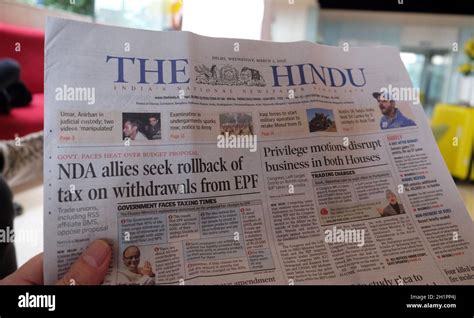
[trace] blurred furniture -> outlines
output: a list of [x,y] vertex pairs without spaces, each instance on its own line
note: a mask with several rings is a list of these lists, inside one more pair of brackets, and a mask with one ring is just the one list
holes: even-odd
[[474,181],[474,162],[473,158],[474,148],[474,108],[465,106],[445,104],[437,104],[434,110],[431,122],[433,133],[445,162],[452,176],[461,180],[469,179]]
[[13,139],[17,136],[22,136],[32,132],[38,131],[43,129],[43,122],[44,100],[43,96],[44,70],[44,32],[40,30],[0,23],[0,58],[4,58],[8,57],[17,60],[21,66],[21,78],[33,95],[32,101],[27,107],[13,108],[9,115],[0,115],[0,139]]

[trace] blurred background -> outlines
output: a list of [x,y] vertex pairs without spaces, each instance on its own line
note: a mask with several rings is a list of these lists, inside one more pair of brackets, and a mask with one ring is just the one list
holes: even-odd
[[[55,16],[112,25],[154,30],[185,30],[208,36],[245,38],[278,41],[295,41],[304,40],[334,46],[365,46],[388,45],[397,47],[414,86],[420,89],[422,103],[447,166],[456,182],[470,213],[474,218],[474,165],[473,161],[474,143],[474,0],[429,1],[425,0],[341,1],[331,0],[73,0],[0,0],[0,32],[17,32],[21,34],[32,34],[40,39],[38,51],[38,64],[41,69],[43,49],[41,45],[45,16]],[[17,199],[28,209],[42,209],[42,187],[16,191]],[[33,131],[42,126],[42,86],[34,106],[37,111],[37,122],[28,129]],[[18,116],[14,119],[0,116],[0,127],[19,127]],[[36,226],[40,221],[26,218],[17,218],[20,226]],[[13,139],[13,132],[3,129],[0,133],[0,139]],[[28,255],[19,250],[19,263]],[[38,202],[30,198],[37,196]]]
[[[308,0],[100,0],[2,0],[0,22],[9,22],[19,25],[44,28],[44,15],[56,15],[113,25],[154,30],[188,30],[199,34],[218,37],[231,37],[280,41],[294,41],[303,40],[341,47],[345,42],[352,46],[391,45],[400,48],[402,59],[410,75],[414,86],[420,88],[422,101],[427,114],[431,116],[435,104],[440,102],[470,104],[474,103],[473,76],[466,76],[469,58],[464,52],[464,46],[468,40],[474,37],[474,0],[448,1],[441,5],[428,1],[389,0],[368,2],[360,1]],[[464,65],[463,73],[459,68]]]

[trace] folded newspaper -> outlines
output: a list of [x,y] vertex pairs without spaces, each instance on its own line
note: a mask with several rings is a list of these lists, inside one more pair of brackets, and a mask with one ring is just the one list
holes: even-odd
[[45,245],[44,282],[51,284],[58,280],[93,239],[106,239],[112,245],[113,257],[104,284],[164,285],[171,284],[218,284],[241,285],[264,284],[365,284],[369,285],[474,284],[473,224],[440,155],[418,97],[420,93],[412,86],[397,49],[389,47],[330,47],[307,42],[284,43],[203,37],[187,32],[161,32],[138,30],[49,18],[46,25],[44,219]]

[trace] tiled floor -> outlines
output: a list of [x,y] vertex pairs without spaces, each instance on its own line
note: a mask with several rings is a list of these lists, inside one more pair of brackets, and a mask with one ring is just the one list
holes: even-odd
[[[33,256],[39,253],[43,250],[43,188],[41,185],[20,192],[15,195],[15,201],[21,204],[24,208],[24,213],[15,219],[14,228],[15,226],[15,232],[24,231],[26,239],[21,241],[16,242],[18,264],[21,265]],[[461,194],[472,219],[474,220],[474,184],[459,184],[458,188]]]

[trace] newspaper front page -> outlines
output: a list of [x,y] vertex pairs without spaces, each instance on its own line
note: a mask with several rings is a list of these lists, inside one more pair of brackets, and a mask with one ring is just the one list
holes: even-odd
[[114,27],[49,18],[46,25],[45,98],[45,181],[44,202],[45,246],[44,281],[50,284],[59,279],[93,239],[106,239],[113,247],[113,258],[104,284],[121,285],[219,284],[238,285],[273,284],[356,284],[379,285],[474,284],[473,225],[439,152],[419,100],[395,47],[330,47],[307,42],[284,43],[203,37],[187,32],[156,32]]

